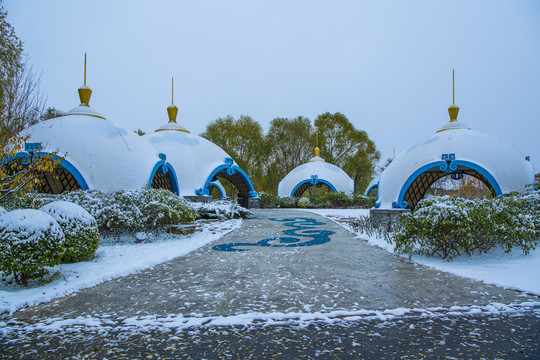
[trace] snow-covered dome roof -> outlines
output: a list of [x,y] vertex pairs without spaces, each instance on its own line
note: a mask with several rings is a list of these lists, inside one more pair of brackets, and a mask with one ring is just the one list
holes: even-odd
[[200,136],[191,133],[176,122],[178,108],[171,104],[167,109],[169,120],[167,124],[161,126],[152,133],[144,136],[154,147],[159,153],[164,154],[166,160],[172,167],[177,177],[179,194],[184,196],[209,195],[211,187],[216,186],[225,193],[223,188],[217,180],[218,176],[225,178],[233,183],[246,199],[257,195],[254,190],[249,178],[227,153],[215,144]]
[[166,155],[166,161],[171,164],[178,177],[178,183],[180,195],[186,195],[191,196],[196,195],[196,191],[203,187],[211,174],[215,169],[224,164],[229,155],[218,146],[211,142],[197,135],[181,131],[169,130],[167,131],[161,130],[144,136],[154,147],[158,151]]
[[450,122],[439,129],[435,134],[401,152],[384,171],[381,175],[378,187],[378,199],[376,207],[385,208],[414,208],[433,182],[446,175],[460,176],[466,174],[477,177],[490,187],[494,195],[525,191],[534,181],[533,167],[528,157],[523,156],[518,150],[511,145],[493,136],[472,130],[466,125],[457,120],[458,107],[453,105],[449,108]]
[[341,192],[350,193],[354,192],[354,182],[343,170],[336,166],[326,162],[318,156],[319,148],[315,148],[315,156],[306,163],[295,168],[282,179],[278,186],[278,196],[282,197],[295,196],[299,196],[309,187],[314,185],[325,184],[335,192]]
[[66,158],[60,165],[67,169],[76,179],[82,189],[100,189],[104,191],[111,191],[123,189],[140,188],[146,186],[153,168],[159,160],[158,153],[146,140],[132,132],[117,126],[89,107],[91,91],[86,85],[78,89],[82,104],[73,109],[63,116],[38,123],[24,130],[23,134],[29,134],[28,143],[42,143],[39,151],[49,153],[59,150],[59,155]]

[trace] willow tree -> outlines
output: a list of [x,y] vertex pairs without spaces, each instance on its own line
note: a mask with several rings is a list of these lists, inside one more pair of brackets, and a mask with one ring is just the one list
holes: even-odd
[[220,147],[234,159],[240,168],[244,170],[255,184],[259,183],[258,181],[262,176],[262,167],[266,157],[265,143],[262,128],[259,123],[255,121],[250,117],[242,114],[238,119],[228,116],[224,118],[219,118],[207,125],[206,131],[200,135]]
[[357,130],[349,120],[342,113],[336,113],[332,114],[328,112],[318,116],[315,121],[315,125],[319,138],[319,145],[321,156],[326,161],[339,167],[352,177],[354,181],[355,192],[363,192],[373,177],[375,167],[380,158],[380,154],[376,149],[374,142],[370,139],[365,131]]
[[268,156],[267,162],[265,168],[265,175],[263,179],[263,188],[267,191],[275,193],[279,183],[289,172],[298,166],[308,161],[313,155],[313,150],[315,146],[315,139],[312,126],[309,119],[301,116],[293,119],[283,118],[277,118],[271,121],[269,132],[266,137]]

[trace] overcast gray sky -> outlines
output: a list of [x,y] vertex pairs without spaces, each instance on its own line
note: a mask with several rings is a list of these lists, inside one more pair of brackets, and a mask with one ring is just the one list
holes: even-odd
[[41,73],[42,87],[48,98],[47,105],[66,111],[79,103],[76,89],[83,84],[83,53],[88,52],[87,84],[94,90],[90,105],[113,122],[129,129],[151,131],[167,121],[166,108],[170,103],[170,77],[175,77],[175,103],[179,108],[178,121],[195,134],[203,132],[207,124],[219,117],[249,115],[267,129],[272,118],[306,116],[313,120],[323,112],[342,112],[359,129],[365,130],[385,158],[392,157],[394,146],[397,153],[433,133],[448,120],[447,108],[452,102],[452,69],[456,70],[456,103],[460,108],[459,119],[476,130],[497,136],[513,144],[525,155],[530,155],[537,171],[540,167],[540,0],[369,1],[263,0],[212,1],[145,1],[3,0],[10,22],[22,40],[36,72]]

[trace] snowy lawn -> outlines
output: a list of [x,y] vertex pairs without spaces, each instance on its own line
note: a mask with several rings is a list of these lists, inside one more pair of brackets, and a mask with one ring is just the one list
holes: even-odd
[[53,268],[55,272],[53,281],[41,286],[34,285],[28,287],[0,284],[0,313],[7,312],[12,312],[24,306],[37,304],[70,294],[78,290],[94,286],[100,283],[145,269],[186,254],[220,238],[227,233],[241,226],[242,220],[229,220],[204,224],[203,231],[186,236],[170,234],[169,233],[161,235],[149,243],[114,244],[114,239],[108,238],[101,242],[92,261],[58,265]]
[[[449,262],[439,258],[414,255],[411,261],[433,268],[460,276],[481,281],[485,283],[499,286],[504,288],[518,290],[533,294],[540,295],[540,246],[526,255],[519,249],[515,249],[510,253],[498,250],[488,254],[475,255],[471,257],[467,256],[460,256]],[[307,211],[321,215],[335,221],[336,218],[357,217],[362,215],[369,216],[369,210],[365,209],[305,209]],[[393,253],[393,245],[389,244],[383,239],[368,236],[357,232],[359,238],[366,239],[370,243]],[[336,221],[340,225],[344,226],[347,230],[352,231],[345,223]]]

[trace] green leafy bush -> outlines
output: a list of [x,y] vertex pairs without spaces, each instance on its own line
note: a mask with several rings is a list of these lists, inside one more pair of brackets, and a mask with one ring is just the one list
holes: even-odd
[[96,220],[85,210],[77,204],[61,201],[56,201],[43,206],[39,210],[48,214],[54,218],[63,230],[65,236],[65,240],[64,244],[65,252],[62,258],[63,262],[75,262],[89,259],[93,256],[98,247],[100,238]]
[[306,197],[303,197],[298,200],[298,206],[302,208],[308,208],[311,204],[310,199]]
[[293,197],[282,197],[284,198],[280,198],[280,200],[279,207],[284,208],[293,208],[297,207],[297,202],[296,204],[297,199]]
[[276,195],[264,192],[260,192],[259,194],[260,200],[260,207],[263,208],[275,208],[279,207],[280,203],[280,198]]
[[410,254],[422,254],[430,256],[437,255],[449,260],[459,255],[489,252],[496,247],[502,247],[507,253],[515,247],[521,248],[525,254],[534,249],[540,236],[539,219],[540,212],[538,195],[527,195],[499,197],[489,200],[485,199],[467,200],[462,198],[445,196],[441,197],[429,196],[418,203],[413,214],[401,216],[395,227],[396,230],[392,237],[396,252]]
[[18,284],[26,285],[29,279],[43,276],[46,272],[46,267],[59,264],[64,252],[64,243],[65,237],[61,228],[54,218],[47,214],[37,210],[28,209],[11,211],[0,216],[0,270],[6,274],[13,274],[15,280]]
[[90,190],[86,191],[78,190],[58,195],[31,193],[9,203],[12,208],[30,208],[37,209],[51,202],[60,200],[74,203],[79,205],[93,216],[97,222],[100,234],[103,236],[114,235],[112,236],[131,235],[141,231],[159,232],[168,230],[169,225],[191,223],[197,216],[197,212],[182,198],[166,190],[150,189],[135,189],[106,193],[99,190]]

